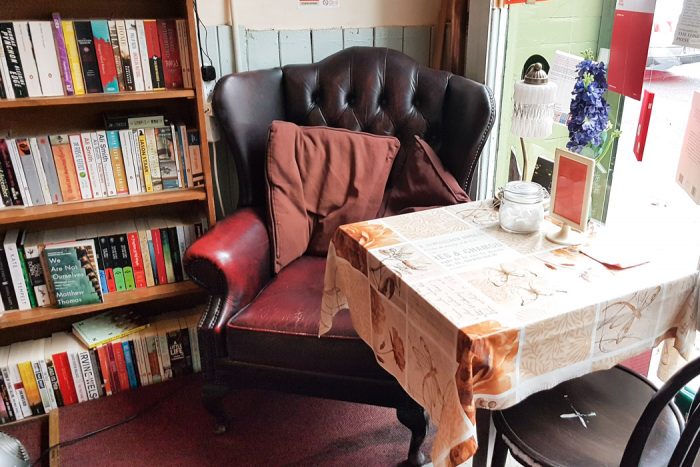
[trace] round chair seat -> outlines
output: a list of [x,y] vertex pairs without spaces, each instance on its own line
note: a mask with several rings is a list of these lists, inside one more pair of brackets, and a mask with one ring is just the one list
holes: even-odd
[[[615,367],[609,370],[595,372],[563,383],[549,390],[536,393],[514,407],[492,414],[498,437],[502,436],[512,455],[523,464],[568,467],[618,466],[631,433],[650,399],[657,390],[646,379],[621,367]],[[668,464],[683,427],[683,420],[675,407],[667,406],[659,417],[646,444],[641,465],[655,467]]]

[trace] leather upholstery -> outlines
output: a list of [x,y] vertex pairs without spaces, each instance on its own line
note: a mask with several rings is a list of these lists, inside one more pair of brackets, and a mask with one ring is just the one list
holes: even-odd
[[297,370],[363,377],[387,378],[387,374],[379,368],[369,347],[357,336],[352,325],[349,313],[345,311],[338,314],[329,333],[319,338],[318,334],[325,262],[325,258],[304,256],[287,265],[269,284],[252,303],[227,324],[228,356],[233,360]]
[[478,159],[494,120],[493,99],[487,87],[456,75],[423,67],[404,54],[385,48],[352,47],[339,52],[317,63],[305,65],[289,65],[282,68],[229,75],[220,80],[215,91],[213,103],[214,110],[231,148],[239,175],[239,202],[241,206],[264,206],[263,168],[267,130],[273,119],[284,120],[301,125],[322,125],[397,137],[403,145],[392,172],[392,179],[404,163],[406,151],[412,147],[414,135],[419,135],[435,149],[444,165],[464,188],[469,185]]

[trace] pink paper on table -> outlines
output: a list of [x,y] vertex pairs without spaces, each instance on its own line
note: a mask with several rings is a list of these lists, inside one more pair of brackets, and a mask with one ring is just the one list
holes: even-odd
[[683,144],[680,155],[676,179],[679,184],[690,196],[694,200],[696,204],[700,204],[700,91],[694,92]]

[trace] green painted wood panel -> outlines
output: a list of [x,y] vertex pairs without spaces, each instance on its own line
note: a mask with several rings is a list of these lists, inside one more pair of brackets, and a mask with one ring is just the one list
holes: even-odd
[[343,49],[343,34],[341,29],[314,29],[312,32],[312,61],[317,62],[338,51]]
[[312,59],[311,42],[311,30],[292,30],[279,32],[280,52],[280,62],[282,66],[289,64],[311,63]]
[[387,47],[399,51],[403,51],[403,27],[377,27],[374,31],[374,47]]
[[359,46],[372,47],[374,44],[374,32],[373,28],[350,28],[346,29],[343,29],[343,48],[347,48],[355,46]]

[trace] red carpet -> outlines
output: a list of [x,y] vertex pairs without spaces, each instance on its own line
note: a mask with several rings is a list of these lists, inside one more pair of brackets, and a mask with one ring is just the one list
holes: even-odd
[[[396,466],[405,459],[411,433],[395,418],[395,410],[391,409],[270,392],[248,390],[232,393],[227,399],[227,412],[231,417],[231,425],[226,435],[212,436],[212,421],[200,404],[201,377],[194,376],[60,409],[60,440],[65,441],[125,418],[174,393],[157,407],[131,422],[73,445],[61,448],[61,461],[63,466],[136,466],[140,465],[187,466],[343,466],[352,465],[375,466]],[[47,445],[48,421],[44,418],[0,428],[23,441],[34,461]],[[422,450],[428,455],[430,448],[430,437]]]

